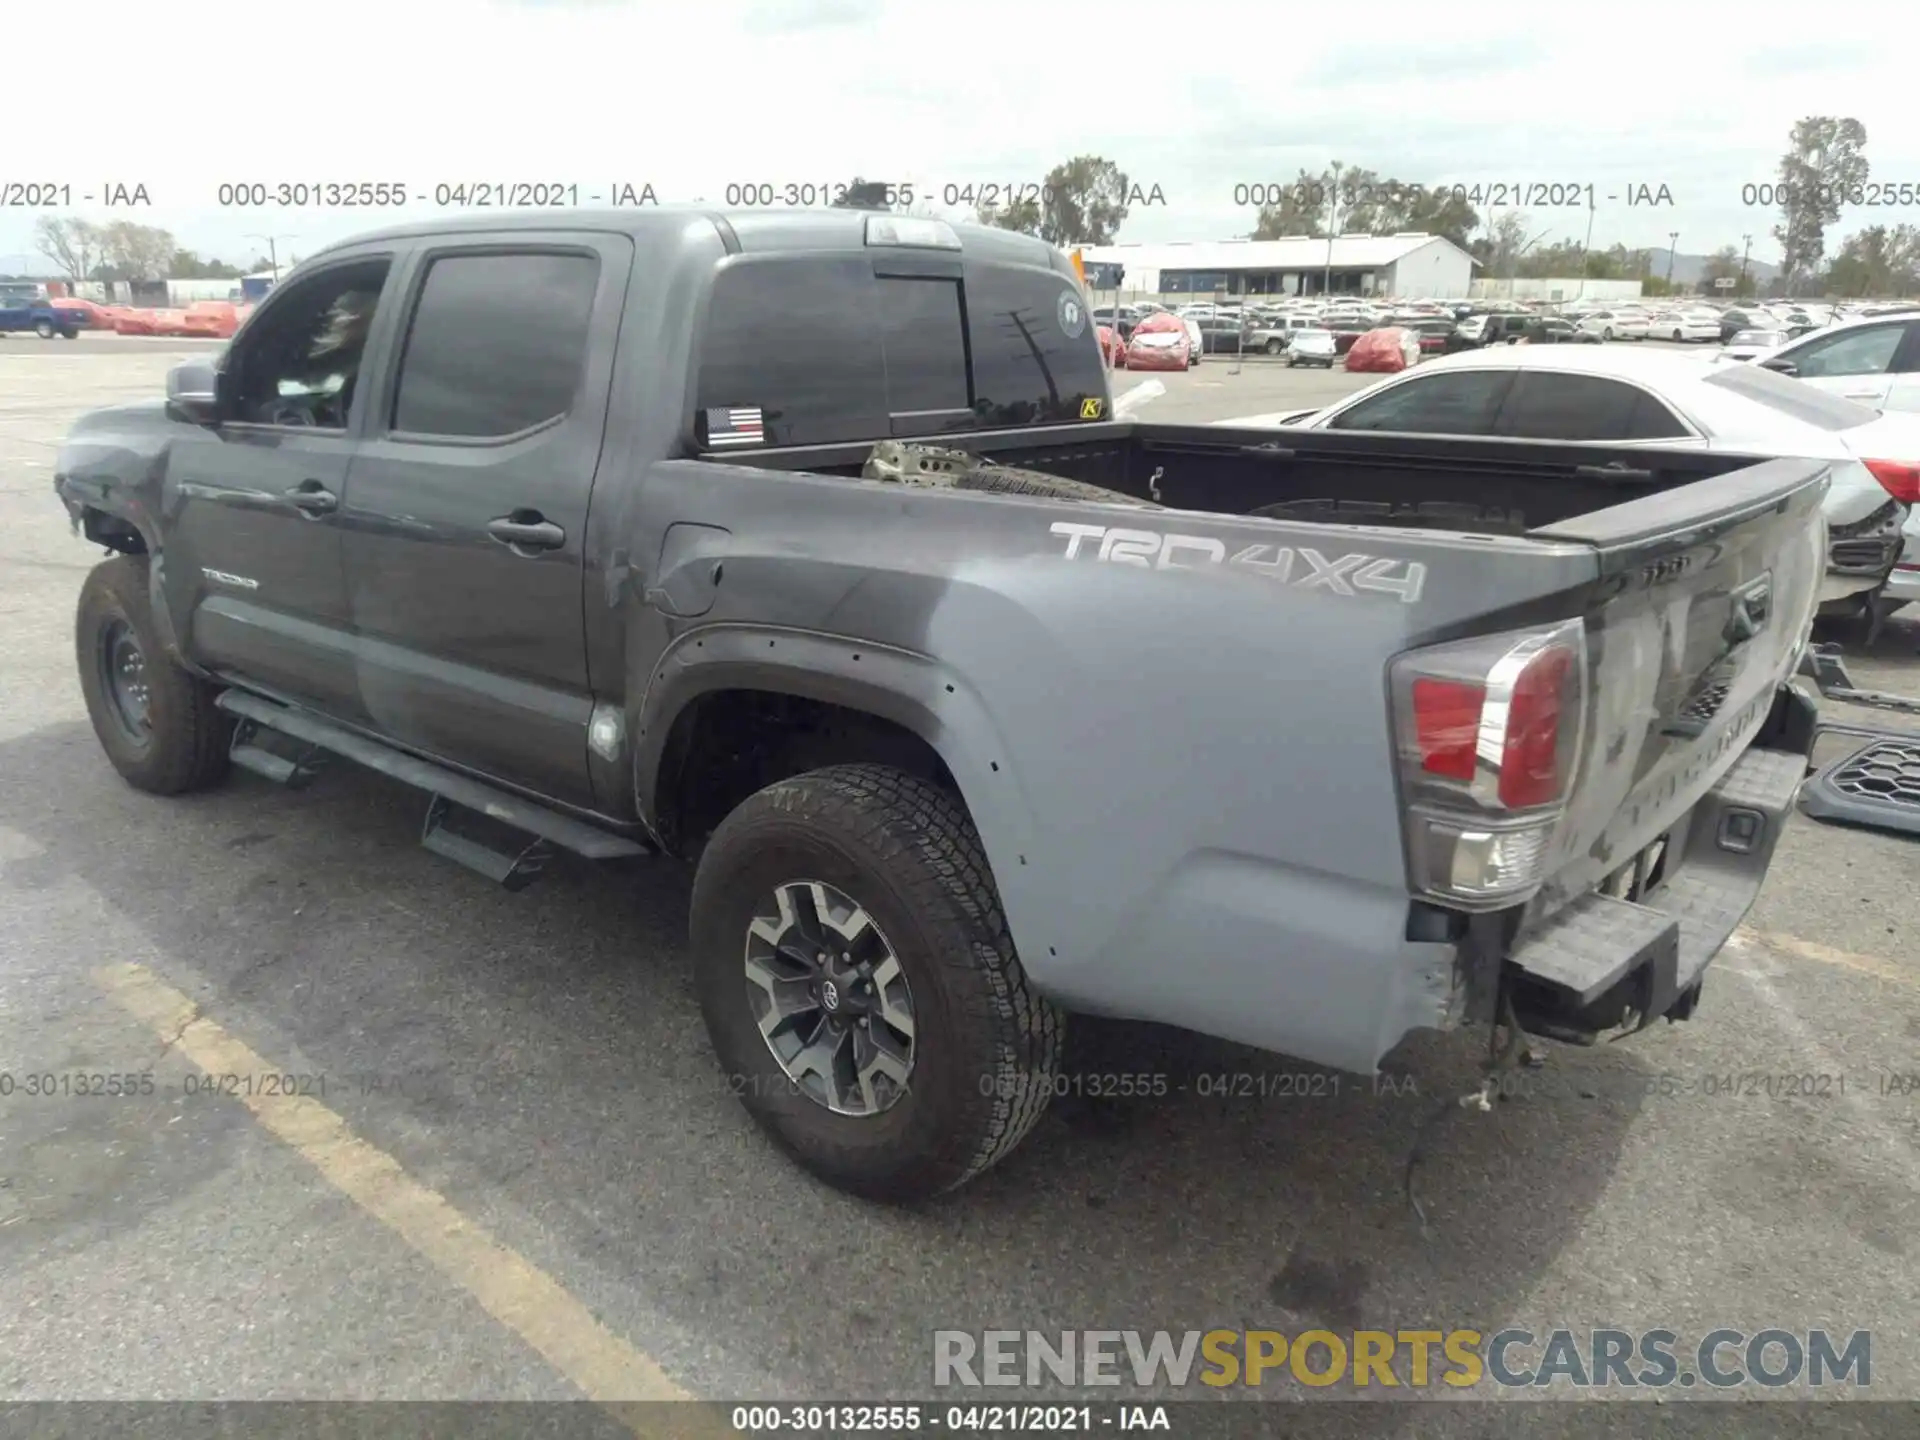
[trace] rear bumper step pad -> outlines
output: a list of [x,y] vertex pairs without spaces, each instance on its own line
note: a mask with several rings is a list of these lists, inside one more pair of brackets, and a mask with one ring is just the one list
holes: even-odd
[[1566,989],[1585,1006],[1644,966],[1651,966],[1652,981],[1645,1013],[1647,1020],[1665,1014],[1696,980],[1742,919],[1757,894],[1777,839],[1807,769],[1804,755],[1750,748],[1694,808],[1684,850],[1668,879],[1640,903],[1593,893],[1569,905],[1519,940],[1507,959],[1528,975]]

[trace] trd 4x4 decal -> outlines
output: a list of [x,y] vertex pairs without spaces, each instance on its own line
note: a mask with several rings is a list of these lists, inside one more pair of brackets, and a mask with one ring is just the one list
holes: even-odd
[[1086,559],[1158,570],[1203,568],[1209,565],[1237,566],[1298,589],[1323,589],[1335,595],[1350,596],[1365,592],[1393,595],[1408,604],[1418,603],[1428,570],[1424,563],[1353,553],[1330,559],[1314,548],[1258,543],[1230,555],[1224,542],[1218,538],[1055,521],[1050,533],[1066,539],[1064,559]]

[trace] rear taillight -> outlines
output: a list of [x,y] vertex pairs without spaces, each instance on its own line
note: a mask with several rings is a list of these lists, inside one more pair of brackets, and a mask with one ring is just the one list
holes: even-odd
[[1920,504],[1920,463],[1877,459],[1867,459],[1862,462],[1874,477],[1895,500],[1908,505]]
[[1421,892],[1472,908],[1516,903],[1542,883],[1550,836],[1563,811],[1579,755],[1585,700],[1586,647],[1583,624],[1575,620],[1551,629],[1510,633],[1415,651],[1393,662],[1391,679],[1402,787],[1408,806],[1409,852],[1414,884]]

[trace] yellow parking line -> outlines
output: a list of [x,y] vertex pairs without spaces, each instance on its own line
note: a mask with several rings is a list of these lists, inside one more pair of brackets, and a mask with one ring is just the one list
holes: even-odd
[[1920,988],[1920,973],[1880,957],[1861,954],[1774,932],[1760,931],[1742,925],[1735,933],[1735,939],[1756,944],[1786,955],[1869,975],[1889,983],[1909,988]]
[[[328,1182],[393,1231],[541,1355],[591,1399],[616,1408],[623,1402],[692,1399],[655,1362],[606,1328],[559,1283],[456,1210],[444,1197],[413,1180],[392,1157],[353,1134],[341,1116],[310,1096],[236,1094],[266,1128],[316,1168]],[[211,1075],[263,1076],[284,1073],[211,1020],[189,998],[140,965],[128,964],[96,970],[95,979],[122,1006],[193,1063]]]

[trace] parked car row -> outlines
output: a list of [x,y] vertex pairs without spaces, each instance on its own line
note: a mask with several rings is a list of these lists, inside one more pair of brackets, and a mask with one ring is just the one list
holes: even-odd
[[230,339],[253,309],[251,303],[213,300],[192,302],[184,307],[142,307],[107,304],[70,296],[43,297],[21,292],[0,294],[0,332],[32,331],[46,338],[76,338],[79,333],[109,331],[120,334],[182,338]]

